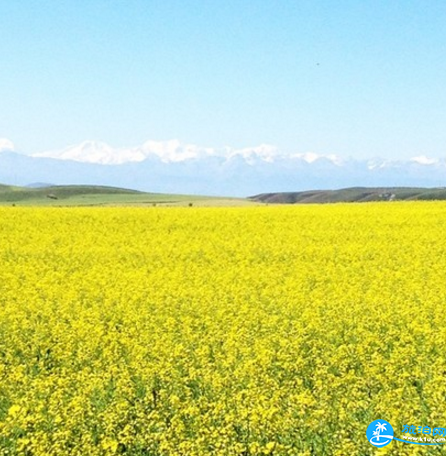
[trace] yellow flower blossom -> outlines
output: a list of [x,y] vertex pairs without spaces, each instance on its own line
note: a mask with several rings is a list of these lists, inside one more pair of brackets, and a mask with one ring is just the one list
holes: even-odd
[[[446,267],[446,204],[439,202],[385,203],[229,208],[0,208],[0,455],[64,456],[152,455],[156,456],[339,455],[357,456],[378,454],[365,438],[368,424],[376,419],[386,419],[398,433],[404,424],[446,427],[445,397],[446,289],[444,274]],[[435,454],[395,441],[384,450],[388,455]]]

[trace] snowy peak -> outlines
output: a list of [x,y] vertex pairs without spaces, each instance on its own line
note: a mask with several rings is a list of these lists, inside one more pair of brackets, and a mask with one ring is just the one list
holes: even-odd
[[156,157],[165,163],[174,162],[179,162],[187,160],[200,158],[214,154],[214,149],[210,148],[201,148],[195,145],[189,144],[182,145],[179,140],[157,141],[149,140],[140,147],[135,149],[141,153],[145,158]]
[[[161,141],[149,140],[138,146],[117,148],[100,141],[87,141],[58,150],[38,153],[32,156],[15,153],[13,143],[5,138],[0,141],[0,165],[0,182],[23,185],[33,182],[53,182],[57,184],[98,184],[165,193],[201,194],[238,196],[258,194],[267,191],[293,191],[323,188],[339,188],[373,186],[378,187],[407,186],[412,187],[441,187],[446,185],[446,158],[432,158],[421,154],[409,159],[401,160],[377,158],[365,159],[343,158],[333,154],[303,153],[287,153],[272,145],[263,144],[253,147],[234,148],[230,147],[211,148],[184,143],[177,140]],[[131,163],[138,164],[129,169]]]
[[320,157],[319,155],[311,152],[307,152],[309,153],[299,154],[292,155],[296,158],[302,159],[304,161],[308,163],[312,163],[319,159]]
[[240,157],[244,159],[247,163],[252,164],[259,160],[271,163],[279,156],[279,152],[275,146],[264,144],[261,145],[256,147],[237,149],[226,148],[223,152],[223,156],[225,153],[227,158]]
[[335,165],[340,166],[346,162],[339,156],[332,154],[326,155],[322,155],[311,152],[299,154],[292,154],[292,158],[296,159],[301,160],[309,164],[315,163],[319,161],[326,161],[330,162]]
[[34,157],[42,157],[90,163],[117,165],[132,162],[140,162],[152,158],[158,159],[164,163],[170,163],[201,159],[217,156],[228,160],[239,155],[249,163],[258,160],[270,162],[279,155],[276,147],[264,144],[257,147],[238,149],[227,147],[220,149],[199,146],[191,144],[182,144],[179,140],[175,140],[159,141],[149,140],[140,146],[127,148],[113,148],[106,143],[94,141],[86,141],[78,145],[70,146],[61,150],[49,151],[33,154]]
[[61,150],[50,151],[33,154],[34,157],[43,157],[89,163],[93,163],[107,165],[119,165],[132,162],[140,162],[152,157],[157,158],[166,163],[171,162],[175,162],[199,157],[199,150],[196,146],[188,145],[182,146],[178,140],[172,140],[170,141],[147,141],[141,146],[126,148],[114,148],[103,142],[93,141],[86,141],[78,145],[73,145]]
[[15,149],[13,142],[8,139],[4,138],[0,138],[0,152],[14,151]]
[[414,157],[410,159],[411,162],[423,165],[434,165],[439,163],[439,161],[438,159],[430,158],[424,155],[422,155],[420,156]]
[[[377,176],[403,174],[407,173],[414,177],[424,175],[434,168],[438,173],[446,171],[446,159],[431,158],[423,155],[404,160],[376,158],[367,160],[363,159],[343,158],[334,154],[318,154],[313,152],[299,153],[286,153],[269,144],[262,144],[258,146],[241,148],[225,147],[218,148],[197,146],[193,144],[183,143],[176,139],[164,141],[149,140],[140,145],[132,147],[115,148],[103,142],[97,141],[85,141],[77,145],[73,145],[60,150],[37,153],[32,157],[43,157],[88,164],[112,165],[116,166],[128,163],[146,163],[154,169],[158,167],[181,170],[177,172],[181,175],[187,166],[191,169],[202,169],[222,176],[229,172],[235,174],[251,173],[257,180],[263,175],[289,175],[293,181],[301,173],[319,174],[329,178],[332,173],[342,175],[346,180],[356,176],[367,176],[362,178],[367,179]],[[0,139],[0,150],[14,150],[12,142],[5,139]],[[444,183],[442,179],[434,184]]]
[[82,144],[69,146],[61,150],[44,152],[33,154],[34,157],[40,157],[53,158],[63,160],[69,160],[89,163],[112,164],[120,164],[117,160],[119,156],[114,149],[105,143],[97,141],[85,141],[81,143]]
[[36,157],[42,157],[108,165],[118,165],[133,162],[141,162],[148,159],[157,159],[164,163],[172,163],[205,159],[211,157],[218,157],[225,161],[236,160],[240,159],[251,166],[261,162],[272,163],[278,160],[300,160],[309,164],[325,160],[339,166],[345,162],[337,155],[319,155],[311,152],[302,154],[287,154],[280,152],[276,146],[265,144],[253,147],[240,148],[224,147],[219,149],[210,147],[202,147],[192,144],[183,144],[177,139],[165,141],[159,141],[149,140],[139,146],[126,148],[114,148],[103,142],[95,141],[85,141],[78,145],[73,145],[61,150],[40,152],[32,155]]

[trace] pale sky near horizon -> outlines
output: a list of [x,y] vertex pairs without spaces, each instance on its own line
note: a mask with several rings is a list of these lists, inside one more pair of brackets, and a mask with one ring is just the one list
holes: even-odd
[[374,157],[405,158],[421,155],[446,157],[446,2],[442,1],[274,0],[151,1],[143,0],[0,0],[0,137],[12,140],[20,151],[31,153],[60,148],[89,139],[104,141],[115,147],[134,146],[149,140],[173,139],[208,147],[242,147],[272,144],[287,152],[330,154],[360,158]]

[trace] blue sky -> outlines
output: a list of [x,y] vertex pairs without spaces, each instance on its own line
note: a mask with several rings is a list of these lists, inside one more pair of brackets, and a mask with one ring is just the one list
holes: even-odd
[[289,152],[312,152],[361,158],[377,156],[401,159],[423,154],[433,157],[446,157],[446,2],[432,0],[376,1],[223,0],[196,1],[106,0],[22,0],[13,2],[0,0],[0,137],[10,138],[19,150],[29,153],[59,148],[88,139],[102,140],[116,147],[137,145],[149,139],[162,140],[176,138],[184,142],[213,147],[229,146],[244,147],[267,143]]

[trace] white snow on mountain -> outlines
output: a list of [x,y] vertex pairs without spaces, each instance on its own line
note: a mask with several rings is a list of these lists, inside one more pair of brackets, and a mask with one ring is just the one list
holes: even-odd
[[368,170],[372,170],[383,169],[387,167],[391,162],[388,160],[383,159],[379,158],[374,158],[367,161],[367,166]]
[[228,148],[221,150],[219,155],[223,156],[229,159],[233,158],[238,156],[244,159],[248,164],[253,165],[259,160],[271,163],[280,155],[276,147],[266,144],[262,144],[262,145],[255,147],[239,149],[234,149]]
[[367,159],[343,158],[333,154],[320,154],[312,152],[298,153],[285,152],[272,145],[264,144],[253,147],[203,147],[174,140],[164,141],[147,141],[137,146],[116,148],[100,141],[88,141],[59,150],[36,153],[30,156],[14,152],[14,145],[8,139],[0,139],[0,151],[12,153],[0,153],[0,182],[23,184],[31,182],[86,183],[118,186],[165,193],[184,193],[241,196],[270,191],[292,191],[322,188],[340,188],[352,186],[415,186],[436,187],[446,185],[446,159],[419,155],[409,159],[388,159],[379,157]]
[[264,144],[257,146],[238,149],[230,147],[224,147],[219,149],[210,147],[202,147],[191,144],[183,144],[177,140],[159,141],[149,140],[139,146],[124,148],[114,148],[103,142],[95,141],[85,141],[78,145],[73,145],[60,150],[42,152],[33,154],[34,157],[42,157],[81,162],[111,165],[119,165],[131,162],[141,162],[150,158],[156,158],[165,163],[181,162],[189,160],[197,160],[209,157],[221,157],[227,161],[240,156],[249,166],[260,162],[274,163],[277,159],[288,159],[301,160],[309,164],[313,163],[322,158],[328,160],[339,167],[345,161],[335,155],[321,155],[311,152],[300,154],[284,154],[275,146]]
[[4,138],[0,138],[0,152],[9,151],[14,151],[15,148],[13,142],[8,139]]
[[157,141],[149,140],[139,147],[132,149],[134,154],[138,151],[144,158],[157,157],[164,163],[175,162],[179,162],[187,160],[200,158],[207,156],[214,155],[214,149],[210,148],[201,148],[195,145],[188,144],[182,145],[179,140]]
[[438,159],[430,158],[424,155],[422,155],[420,156],[411,158],[410,161],[423,165],[432,165],[440,163]]
[[338,156],[334,154],[322,155],[311,152],[306,152],[308,153],[292,154],[290,158],[298,159],[302,160],[309,164],[314,163],[321,159],[327,160],[333,164],[339,166],[343,165],[345,162],[345,160]]
[[103,142],[95,141],[85,141],[80,144],[69,146],[63,149],[54,151],[49,151],[32,154],[33,157],[40,157],[53,158],[63,160],[69,160],[88,163],[111,164],[121,164],[130,161],[140,161],[144,160],[144,157],[138,157],[127,150],[115,149]]
[[213,149],[205,149],[192,145],[181,145],[178,140],[172,140],[168,141],[148,141],[140,146],[125,148],[113,148],[104,142],[92,141],[86,141],[78,145],[73,145],[61,150],[51,151],[47,151],[33,154],[34,157],[43,157],[89,163],[103,164],[108,165],[119,165],[131,162],[140,162],[152,157],[157,158],[166,163],[171,162],[176,162],[196,158],[202,155],[208,155],[212,154]]
[[319,159],[320,157],[319,155],[312,152],[307,152],[309,153],[297,154],[293,154],[293,158],[296,158],[304,160],[306,162],[311,164],[312,163]]

